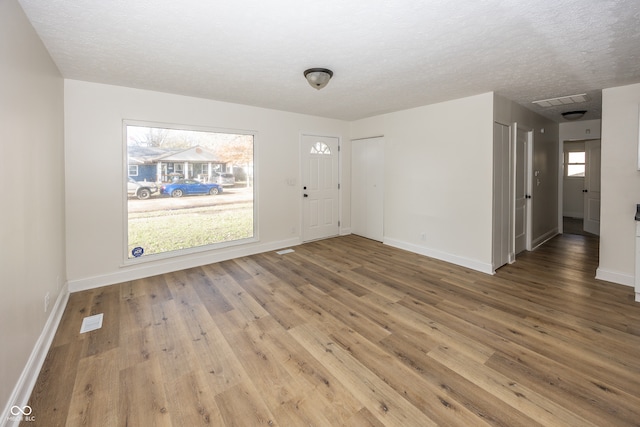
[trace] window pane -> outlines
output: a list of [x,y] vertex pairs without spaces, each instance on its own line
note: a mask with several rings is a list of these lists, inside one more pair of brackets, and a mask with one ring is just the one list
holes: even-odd
[[129,180],[127,193],[128,259],[143,256],[240,241],[254,238],[253,135],[150,127],[133,125],[126,125],[128,163],[138,166],[136,180]]
[[568,167],[567,172],[568,170],[567,176],[574,177],[584,177],[585,175],[585,165],[572,165],[570,164],[566,166]]
[[322,142],[317,142],[311,147],[310,152],[310,154],[312,154],[331,155],[331,151],[329,146],[326,144]]
[[569,152],[568,155],[568,163],[585,163],[585,152]]

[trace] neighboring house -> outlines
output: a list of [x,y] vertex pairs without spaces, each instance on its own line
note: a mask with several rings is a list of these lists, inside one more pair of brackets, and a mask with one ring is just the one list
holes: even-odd
[[169,182],[176,178],[192,178],[204,181],[215,181],[215,172],[225,172],[230,166],[227,161],[220,160],[218,156],[209,149],[199,146],[179,150],[173,149],[165,149],[153,147],[142,147],[130,146],[128,150],[128,175],[138,181]]
[[174,153],[177,150],[171,150],[171,151],[161,148],[153,147],[127,146],[128,156],[128,176],[137,181],[141,181],[158,182],[157,175],[157,169],[155,159],[168,154],[168,152]]

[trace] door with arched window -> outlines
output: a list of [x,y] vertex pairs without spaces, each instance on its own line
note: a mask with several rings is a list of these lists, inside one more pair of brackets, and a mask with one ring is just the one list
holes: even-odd
[[339,154],[338,150],[339,140],[335,137],[323,137],[303,134],[301,144],[302,186],[302,209],[303,213],[302,228],[302,235],[303,241],[315,240],[339,235]]

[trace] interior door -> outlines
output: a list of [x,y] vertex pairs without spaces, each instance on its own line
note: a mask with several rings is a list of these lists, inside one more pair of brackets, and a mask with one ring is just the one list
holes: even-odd
[[383,241],[384,179],[384,143],[383,138],[379,137],[352,141],[351,174],[351,221],[352,233],[378,241]]
[[600,234],[600,216],[601,194],[600,182],[601,160],[601,140],[591,140],[585,142],[585,171],[584,208],[583,230],[587,232],[598,235]]
[[301,145],[302,188],[303,206],[302,235],[303,241],[315,240],[339,235],[339,156],[338,152],[339,142],[338,138],[303,135]]
[[515,198],[514,239],[514,252],[517,254],[528,248],[529,212],[529,203],[531,198],[529,180],[529,161],[530,139],[530,132],[514,126],[516,134],[515,139]]

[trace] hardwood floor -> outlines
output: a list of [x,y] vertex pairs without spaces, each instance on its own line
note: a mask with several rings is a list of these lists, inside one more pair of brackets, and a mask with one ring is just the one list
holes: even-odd
[[[563,235],[490,276],[379,244],[353,235],[305,244],[286,255],[267,253],[79,293],[73,293],[29,403],[37,420],[24,425],[69,426],[261,426],[385,426],[623,426],[640,425],[640,304],[633,302],[633,288],[594,280],[598,240],[587,236]],[[78,334],[83,317],[104,312],[104,328],[85,334]]]

